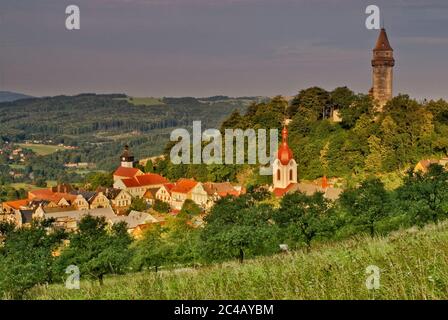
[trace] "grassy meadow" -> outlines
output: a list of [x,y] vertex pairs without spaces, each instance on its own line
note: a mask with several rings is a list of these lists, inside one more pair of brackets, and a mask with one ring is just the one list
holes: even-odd
[[[81,290],[68,290],[62,285],[39,286],[31,290],[26,298],[31,299],[448,299],[448,224],[444,224],[429,226],[421,230],[413,229],[396,232],[386,237],[379,237],[372,239],[366,236],[333,243],[316,245],[310,252],[300,251],[249,260],[242,265],[237,262],[231,262],[193,269],[182,269],[155,273],[147,271],[141,273],[107,277],[103,286],[87,280],[81,281]],[[372,264],[380,268],[380,287],[376,290],[368,290],[365,285],[367,277],[366,268]]]
[[44,156],[49,155],[63,149],[62,147],[57,146],[53,145],[35,144],[17,144],[22,148],[29,149],[36,153],[38,155]]
[[150,97],[131,97],[126,100],[130,103],[137,106],[146,106],[159,105],[163,105],[164,103],[160,100],[156,98]]

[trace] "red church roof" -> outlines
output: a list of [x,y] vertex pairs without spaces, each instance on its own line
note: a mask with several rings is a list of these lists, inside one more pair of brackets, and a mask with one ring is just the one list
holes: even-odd
[[142,175],[140,175],[135,177],[139,184],[143,186],[150,185],[155,185],[168,183],[168,180],[162,176],[158,174],[150,173]]
[[120,166],[114,173],[113,175],[115,176],[132,178],[142,173],[139,169],[133,168],[129,168]]
[[158,174],[149,173],[149,174],[140,175],[136,176],[133,178],[123,179],[122,181],[125,185],[125,186],[129,188],[136,187],[148,186],[155,185],[159,185],[164,184],[168,182],[168,180],[162,176]]

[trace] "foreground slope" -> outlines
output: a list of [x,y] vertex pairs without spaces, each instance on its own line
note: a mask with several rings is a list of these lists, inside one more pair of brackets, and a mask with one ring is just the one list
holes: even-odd
[[[103,286],[86,281],[82,282],[80,290],[69,290],[61,285],[52,285],[47,288],[42,287],[34,289],[29,295],[29,299],[448,299],[448,224],[430,226],[421,231],[414,229],[398,232],[384,238],[371,239],[363,237],[315,247],[311,253],[299,252],[255,259],[241,265],[235,262],[189,270],[168,271],[156,273],[148,272],[107,278]],[[366,289],[366,268],[370,265],[376,265],[381,269],[380,288],[374,291]]]

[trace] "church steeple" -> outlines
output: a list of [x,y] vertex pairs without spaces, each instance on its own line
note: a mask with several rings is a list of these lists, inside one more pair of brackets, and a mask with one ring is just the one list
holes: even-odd
[[133,168],[134,162],[134,156],[132,156],[129,150],[129,146],[127,145],[125,145],[124,150],[121,156],[120,157],[121,165],[122,167]]
[[280,144],[277,154],[277,158],[273,164],[273,182],[274,192],[278,191],[280,193],[286,190],[290,186],[297,183],[297,164],[293,157],[293,153],[288,144],[288,131],[285,125],[282,131],[282,141]]
[[372,61],[373,73],[373,85],[371,91],[371,93],[377,105],[378,110],[381,111],[385,105],[393,96],[393,68],[395,64],[395,60],[393,54],[393,50],[391,46],[385,29],[382,27],[375,46],[373,50],[373,57]]

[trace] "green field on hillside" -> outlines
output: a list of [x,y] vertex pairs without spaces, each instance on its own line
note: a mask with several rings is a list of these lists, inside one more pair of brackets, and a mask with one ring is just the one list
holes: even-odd
[[60,150],[63,150],[63,148],[58,146],[53,145],[35,144],[19,144],[20,148],[30,149],[38,155],[44,156],[47,155],[54,153]]
[[[80,290],[68,290],[62,285],[53,285],[33,289],[28,295],[28,299],[448,299],[448,224],[429,226],[422,230],[412,229],[394,233],[387,237],[371,239],[366,236],[313,248],[309,254],[303,251],[250,260],[241,265],[237,262],[233,262],[195,269],[140,273],[106,278],[104,285],[100,286],[97,282],[83,281]],[[372,264],[380,268],[380,287],[376,290],[367,290],[366,285],[366,268]]]
[[160,100],[156,98],[150,97],[130,97],[126,100],[130,103],[134,105],[142,105],[146,106],[159,105],[163,105],[164,103]]

